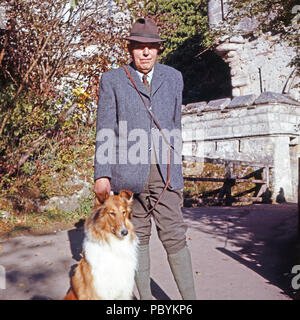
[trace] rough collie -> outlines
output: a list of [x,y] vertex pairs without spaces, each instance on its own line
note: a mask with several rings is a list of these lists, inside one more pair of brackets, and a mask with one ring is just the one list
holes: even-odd
[[117,195],[113,195],[105,194],[104,201],[100,201],[96,196],[96,204],[92,215],[86,220],[84,228],[85,234],[83,245],[83,257],[80,261],[71,280],[71,287],[63,300],[127,300],[132,299],[134,283],[134,277],[137,265],[137,248],[138,242],[131,220],[132,191],[123,190]]

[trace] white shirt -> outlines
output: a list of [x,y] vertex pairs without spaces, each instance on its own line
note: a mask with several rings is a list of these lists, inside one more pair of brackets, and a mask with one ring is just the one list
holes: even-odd
[[[150,72],[146,75],[147,77],[148,82],[150,85],[153,76],[154,68],[155,67],[153,67]],[[144,73],[142,73],[137,70],[136,71],[141,81],[142,83],[143,81],[143,79]]]

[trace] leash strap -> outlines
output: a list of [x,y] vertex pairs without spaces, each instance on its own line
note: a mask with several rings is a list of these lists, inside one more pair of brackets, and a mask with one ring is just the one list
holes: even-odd
[[144,98],[141,93],[138,89],[131,75],[126,66],[123,66],[124,69],[127,75],[134,87],[138,93],[142,101],[156,126],[159,130],[164,139],[169,147],[167,153],[167,180],[164,187],[163,191],[160,194],[156,202],[152,208],[146,212],[148,214],[152,212],[156,207],[160,201],[167,188],[170,184],[170,165],[171,161],[170,152],[171,147],[174,151],[174,147],[170,144],[168,140],[165,136],[158,122],[153,113],[148,106]]

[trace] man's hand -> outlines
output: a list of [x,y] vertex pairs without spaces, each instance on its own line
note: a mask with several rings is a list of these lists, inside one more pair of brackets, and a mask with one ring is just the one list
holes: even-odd
[[110,195],[111,187],[109,178],[105,177],[103,177],[96,180],[94,186],[94,191],[101,202],[104,201],[106,194]]

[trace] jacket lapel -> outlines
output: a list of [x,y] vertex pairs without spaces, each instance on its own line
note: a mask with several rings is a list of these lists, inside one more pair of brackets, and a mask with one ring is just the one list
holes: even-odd
[[[164,75],[160,64],[156,62],[154,66],[154,70],[152,79],[151,84],[151,95],[154,95],[158,89],[159,89],[162,84],[164,79]],[[141,82],[139,77],[136,71],[132,65],[133,64],[131,64],[127,66],[127,67],[139,91],[144,95],[148,97],[149,97],[149,95],[146,88],[142,82]],[[125,74],[129,85],[133,87],[134,87],[127,75]]]
[[151,94],[154,95],[158,89],[159,89],[162,84],[164,79],[164,75],[162,71],[161,65],[159,63],[155,63],[154,68],[154,70],[151,85]]
[[[129,71],[136,85],[136,86],[141,93],[146,96],[149,97],[149,95],[145,86],[141,81],[137,73],[132,65],[133,64],[131,64],[127,66],[127,68]],[[127,79],[128,84],[132,87],[134,88],[134,87],[131,81],[125,73],[125,75]],[[125,70],[123,71],[125,72]]]

